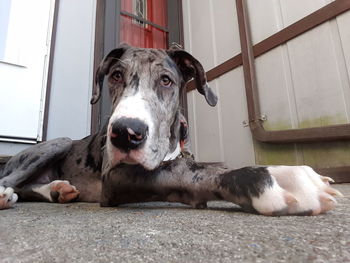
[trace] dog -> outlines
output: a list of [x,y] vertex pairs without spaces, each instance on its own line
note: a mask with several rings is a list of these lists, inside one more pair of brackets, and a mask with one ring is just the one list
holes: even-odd
[[194,79],[198,92],[203,95],[210,106],[215,106],[218,99],[208,85],[203,67],[200,62],[187,52],[178,48],[172,48],[168,50],[136,48],[124,44],[113,50],[101,61],[95,76],[95,85],[91,101],[92,105],[99,100],[105,76],[107,78],[109,91],[112,101],[111,115],[108,122],[98,133],[76,141],[66,138],[60,138],[37,144],[17,154],[8,161],[0,174],[0,210],[12,207],[18,199],[26,201],[41,201],[65,203],[73,201],[92,202],[99,202],[101,206],[115,206],[128,203],[156,201],[181,202],[196,208],[205,208],[208,201],[215,200],[229,201],[241,206],[243,210],[264,215],[316,215],[327,212],[335,207],[336,203],[334,196],[341,196],[340,192],[330,187],[331,178],[319,175],[309,166],[251,166],[238,169],[229,169],[219,164],[196,163],[183,147],[186,131],[186,124],[180,111],[179,98],[188,81]]

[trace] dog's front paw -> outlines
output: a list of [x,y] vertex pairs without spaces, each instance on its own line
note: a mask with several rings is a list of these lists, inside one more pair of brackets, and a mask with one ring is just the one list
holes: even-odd
[[4,186],[0,186],[0,210],[5,209],[7,209],[11,207],[15,204],[18,199],[18,197],[16,193],[14,193],[14,190],[10,187],[5,188]]
[[50,193],[53,200],[58,202],[61,203],[65,203],[73,201],[77,199],[80,193],[80,191],[76,189],[76,187],[72,185],[67,181],[56,180],[50,183]]
[[272,178],[272,185],[265,190],[260,196],[252,198],[252,206],[260,213],[266,215],[316,215],[321,214],[333,209],[337,203],[334,196],[343,196],[339,191],[329,186],[329,182],[334,181],[330,178],[321,176],[308,166],[276,166],[267,168]]

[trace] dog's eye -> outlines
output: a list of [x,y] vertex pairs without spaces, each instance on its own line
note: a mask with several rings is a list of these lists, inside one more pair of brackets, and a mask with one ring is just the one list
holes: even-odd
[[122,82],[123,81],[123,77],[122,72],[118,71],[117,71],[113,73],[112,76],[113,79],[118,82]]
[[163,77],[162,75],[160,82],[161,86],[165,87],[169,87],[171,86],[173,82],[172,81],[168,76],[164,75]]

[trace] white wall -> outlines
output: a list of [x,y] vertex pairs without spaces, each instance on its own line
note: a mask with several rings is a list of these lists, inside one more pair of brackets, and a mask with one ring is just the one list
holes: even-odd
[[47,138],[52,139],[58,137],[66,136],[76,140],[90,134],[90,129],[91,107],[89,103],[92,92],[93,66],[94,30],[96,7],[96,0],[60,0],[54,57],[52,81],[48,129]]
[[[203,97],[195,91],[189,92],[188,97],[189,120],[192,149],[198,161],[221,161],[232,167],[255,164],[254,150],[249,127],[243,127],[242,122],[247,119],[247,113],[242,66],[209,83],[219,97],[218,105],[214,108],[207,105]],[[185,44],[185,49],[202,62],[205,70],[209,70],[228,59],[240,53],[240,45],[235,4],[235,0],[183,0]]]

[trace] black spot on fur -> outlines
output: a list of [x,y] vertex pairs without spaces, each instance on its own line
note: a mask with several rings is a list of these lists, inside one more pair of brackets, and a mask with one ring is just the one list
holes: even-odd
[[40,156],[35,156],[31,158],[32,159],[27,160],[25,164],[23,165],[22,170],[24,170],[28,169],[29,166],[34,163],[40,159]]
[[198,183],[198,182],[203,180],[203,179],[200,175],[199,176],[197,172],[192,178],[192,182],[194,183]]
[[267,187],[271,187],[273,184],[271,177],[266,167],[246,167],[239,169],[230,171],[221,175],[220,176],[220,186],[227,189],[234,195],[238,197],[242,196],[250,199],[250,197],[258,197],[265,191]]
[[158,151],[158,149],[152,149],[154,148],[151,149],[153,153],[157,153]]
[[22,164],[25,160],[26,159],[28,158],[28,154],[26,153],[24,154],[22,154],[19,158],[19,163]]
[[188,159],[186,165],[187,163],[187,165],[191,172],[196,172],[196,171],[205,169],[206,168],[202,165],[197,163],[190,159]]
[[135,92],[137,92],[139,88],[139,83],[140,79],[137,73],[135,73],[132,77],[131,84],[135,90]]
[[8,168],[10,169],[5,170],[3,174],[3,175],[0,176],[0,178],[6,177],[7,176],[12,173],[13,169],[12,168]]
[[101,169],[102,164],[100,162],[96,162],[94,158],[91,154],[92,153],[88,153],[85,163],[86,168],[87,167],[90,167],[95,172],[100,171]]
[[80,158],[76,160],[76,164],[79,165],[81,163],[82,159]]

